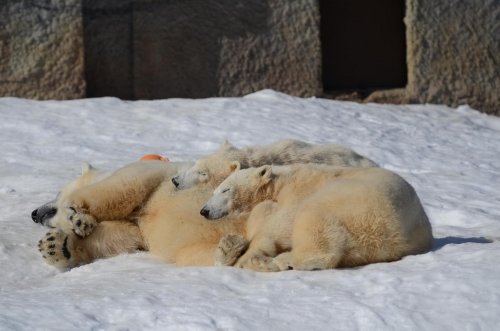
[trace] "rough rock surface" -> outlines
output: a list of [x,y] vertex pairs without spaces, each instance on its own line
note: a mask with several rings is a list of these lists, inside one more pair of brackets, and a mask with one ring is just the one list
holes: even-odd
[[432,0],[407,0],[407,11],[405,21],[407,28],[408,95],[412,102],[445,104],[453,106],[466,103],[484,112],[500,115],[500,0],[473,0],[469,1],[457,0],[438,1]]
[[134,7],[133,25],[134,29],[134,89],[136,98],[184,97],[238,96],[265,88],[269,88],[295,95],[318,95],[321,91],[321,56],[319,34],[319,8],[315,0],[285,1],[273,0],[259,1],[237,0],[162,1],[138,1]]
[[[264,88],[269,88],[299,96],[310,96],[322,94],[321,69],[321,50],[319,30],[319,8],[316,1],[312,0],[296,1],[275,1],[268,1],[266,27],[261,33],[248,33],[234,37],[230,36],[223,36],[218,73],[219,94],[223,96],[229,96],[246,94]],[[257,19],[254,24],[261,24]]]
[[[320,8],[318,0],[197,0],[183,1],[139,0],[1,0],[0,5],[0,96],[15,96],[40,99],[68,99],[89,96],[115,96],[125,99],[146,99],[180,97],[240,96],[261,89],[270,88],[300,97],[323,94],[321,81]],[[391,102],[439,103],[455,106],[466,103],[484,112],[500,115],[500,0],[443,1],[423,0],[406,0],[406,24],[408,84],[405,90],[376,91],[364,101]]]
[[0,96],[15,96],[39,99],[71,99],[85,96],[82,20],[81,9],[81,0],[2,0],[0,4]]

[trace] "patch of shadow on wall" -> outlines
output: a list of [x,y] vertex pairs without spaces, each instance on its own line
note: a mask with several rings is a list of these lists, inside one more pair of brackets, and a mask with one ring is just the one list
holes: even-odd
[[229,0],[138,1],[128,0],[123,1],[111,0],[102,1],[94,0],[83,0],[87,91],[87,97],[114,96],[126,99],[153,99],[173,97],[199,98],[216,96],[218,91],[217,71],[220,57],[221,41],[224,37],[229,38],[245,37],[251,34],[258,34],[267,29],[266,24],[271,11],[266,1]]

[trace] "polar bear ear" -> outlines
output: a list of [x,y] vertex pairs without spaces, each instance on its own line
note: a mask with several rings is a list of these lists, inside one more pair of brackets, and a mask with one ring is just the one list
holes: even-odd
[[232,173],[233,172],[240,170],[241,166],[239,161],[234,161],[229,164],[229,169]]
[[221,144],[221,149],[227,149],[234,148],[234,146],[226,139],[222,145]]
[[263,184],[267,183],[271,180],[272,176],[272,166],[268,165],[266,165],[259,168],[258,167],[257,175],[259,179],[260,179]]
[[84,175],[88,173],[89,172],[94,169],[90,163],[84,161],[83,163],[82,161],[82,173],[80,174]]

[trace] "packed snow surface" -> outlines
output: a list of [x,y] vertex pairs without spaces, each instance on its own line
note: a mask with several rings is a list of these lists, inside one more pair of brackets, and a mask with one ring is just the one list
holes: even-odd
[[[498,330],[500,323],[500,119],[482,114],[466,106],[455,109],[436,105],[395,106],[296,98],[265,89],[241,98],[179,99],[128,102],[113,98],[104,98],[67,101],[35,101],[13,98],[0,98],[0,141],[1,145],[0,190],[0,330],[445,330]],[[118,256],[62,272],[44,263],[35,246],[47,230],[31,221],[30,214],[34,208],[54,198],[61,186],[78,175],[82,161],[89,161],[100,168],[115,169],[149,153],[166,154],[172,161],[191,160],[212,152],[226,139],[239,147],[271,143],[283,138],[294,138],[317,144],[338,143],[348,146],[407,179],[416,189],[431,220],[435,238],[434,250],[426,254],[407,257],[397,262],[374,264],[358,268],[308,272],[260,273],[226,267],[182,268],[163,263],[146,253]]]

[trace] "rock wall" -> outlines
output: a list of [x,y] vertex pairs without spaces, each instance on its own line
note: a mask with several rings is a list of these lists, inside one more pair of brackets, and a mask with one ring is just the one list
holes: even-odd
[[81,6],[81,0],[2,0],[0,4],[0,96],[14,96],[38,99],[70,99],[84,97],[85,93],[83,45]]
[[[125,99],[147,99],[177,97],[239,96],[264,88],[270,88],[294,95],[307,96],[324,94],[321,79],[320,8],[318,0],[83,0],[1,0],[0,5],[0,96],[15,96],[40,99],[68,99],[89,96],[115,96]],[[441,103],[453,106],[466,103],[484,112],[500,115],[500,0],[451,0],[445,1],[423,0],[406,0],[406,25],[408,84],[406,88],[389,91],[377,91],[368,97],[368,101],[395,102]]]
[[449,0],[445,1],[425,0],[407,0],[407,13],[405,19],[407,30],[407,46],[408,80],[407,93],[411,102],[445,104],[454,106],[467,103],[473,107],[485,112],[500,115],[500,0]]
[[320,22],[320,14],[317,1],[313,0],[290,1],[271,0],[262,2],[267,3],[266,16],[261,19],[257,17],[252,19],[252,24],[256,27],[262,26],[259,31],[252,33],[247,32],[236,36],[226,35],[221,39],[221,46],[217,77],[219,95],[230,96],[246,94],[264,88],[270,88],[290,94],[301,96],[313,96],[322,94],[321,69],[321,50],[319,26]]
[[269,88],[295,95],[306,96],[318,95],[322,91],[321,80],[321,56],[319,34],[319,10],[315,0],[284,1],[280,0],[192,0],[188,1],[136,1],[133,9],[134,91],[136,98],[239,96],[262,89]]

